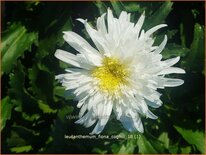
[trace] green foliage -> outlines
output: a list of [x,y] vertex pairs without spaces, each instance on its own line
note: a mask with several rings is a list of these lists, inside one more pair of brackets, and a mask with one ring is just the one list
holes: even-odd
[[9,97],[8,96],[6,97],[3,99],[2,98],[1,105],[1,130],[5,127],[6,123],[6,121],[10,119],[11,117],[11,113],[12,107],[13,105],[9,102],[11,102]]
[[19,153],[24,152],[30,152],[28,151],[32,150],[32,146],[30,145],[26,146],[15,147],[11,148],[11,152]]
[[2,73],[6,72],[7,74],[11,69],[12,67],[15,63],[17,58],[23,55],[26,50],[31,50],[31,46],[33,43],[37,43],[38,36],[36,32],[34,32],[28,33],[26,28],[19,23],[13,23],[8,29],[7,31],[3,33],[2,44],[1,48],[2,62]]
[[140,135],[142,136],[139,138],[137,145],[138,144],[139,149],[139,153],[147,154],[151,153],[155,153],[153,154],[157,153],[157,152],[150,142],[148,141],[144,135]]
[[[175,128],[182,136],[188,143],[196,146],[198,150],[202,153],[205,153],[205,139],[204,132],[196,131],[195,132],[191,130],[187,130],[176,126],[174,126]],[[187,147],[182,150],[184,151],[188,151],[189,149],[189,147]]]
[[[42,2],[5,2],[3,12],[1,53],[2,59],[2,71],[1,75],[2,83],[1,116],[2,153],[59,153],[96,153],[103,154],[107,153],[122,154],[131,154],[135,153],[146,154],[159,153],[166,154],[170,153],[175,154],[180,153],[191,154],[205,153],[204,126],[205,119],[204,116],[204,56],[204,45],[205,41],[204,34],[204,3],[200,2],[187,2],[182,3],[166,1],[166,2],[124,2],[119,1],[107,2],[100,1],[92,2]],[[72,30],[86,38],[85,31],[82,25],[75,21],[76,18],[82,18],[87,19],[94,26],[96,18],[106,12],[108,7],[112,9],[116,18],[124,10],[131,13],[131,21],[136,23],[141,14],[145,11],[146,17],[143,29],[147,30],[156,25],[164,23],[169,25],[156,33],[155,45],[159,45],[162,41],[166,33],[168,37],[168,42],[162,54],[164,59],[180,56],[181,60],[177,65],[186,70],[186,75],[170,75],[185,80],[185,84],[175,89],[169,88],[161,91],[162,95],[163,106],[158,109],[150,109],[158,116],[158,120],[153,120],[142,118],[145,130],[144,134],[134,133],[129,133],[123,129],[121,123],[111,118],[101,135],[121,135],[120,139],[66,139],[64,135],[87,135],[92,129],[92,127],[88,129],[74,123],[77,119],[70,119],[66,116],[76,116],[79,110],[76,106],[76,102],[73,95],[62,87],[55,79],[56,74],[63,73],[68,64],[60,62],[54,56],[55,50],[59,48],[67,50],[71,52],[76,52],[63,40],[62,31],[68,31]]]

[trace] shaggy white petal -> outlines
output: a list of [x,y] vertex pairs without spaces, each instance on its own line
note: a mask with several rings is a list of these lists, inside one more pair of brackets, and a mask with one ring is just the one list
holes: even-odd
[[[113,110],[116,116],[116,117],[129,132],[138,131],[143,133],[144,129],[141,121],[141,117],[144,117],[152,119],[157,119],[158,117],[150,111],[149,107],[156,108],[160,107],[163,104],[160,98],[161,94],[157,92],[158,88],[175,87],[184,83],[184,81],[180,79],[166,78],[165,75],[176,73],[186,73],[183,69],[176,67],[171,67],[174,65],[180,60],[180,57],[173,58],[162,61],[162,55],[161,53],[165,47],[167,42],[167,36],[165,35],[164,39],[159,46],[153,46],[155,40],[153,37],[153,33],[159,29],[168,25],[164,24],[161,24],[154,27],[145,32],[142,28],[145,18],[145,13],[142,14],[136,24],[130,22],[130,14],[124,11],[121,12],[118,18],[114,17],[111,10],[109,8],[106,13],[97,18],[97,22],[96,29],[91,26],[85,19],[76,19],[83,23],[87,32],[97,48],[94,48],[84,39],[76,33],[69,31],[64,32],[64,40],[80,53],[74,54],[60,50],[56,51],[55,56],[59,59],[73,66],[73,68],[66,69],[66,73],[58,75],[55,78],[61,82],[65,89],[70,91],[76,96],[75,98],[78,102],[76,107],[80,108],[79,114],[79,118],[75,123],[80,124],[86,127],[90,127],[96,123],[96,124],[91,134],[98,134],[102,132],[112,113]],[[107,17],[107,23],[105,23],[105,17]],[[157,111],[154,112],[158,115]]]

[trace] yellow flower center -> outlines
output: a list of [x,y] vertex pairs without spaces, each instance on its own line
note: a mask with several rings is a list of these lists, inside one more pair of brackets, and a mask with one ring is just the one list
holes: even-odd
[[127,82],[126,77],[127,79],[129,72],[126,65],[125,64],[121,64],[119,60],[115,58],[105,57],[102,62],[102,66],[95,68],[92,72],[92,76],[98,79],[99,81],[99,86],[102,91],[106,91],[113,94],[114,92],[118,92],[120,89],[120,85],[128,83]]

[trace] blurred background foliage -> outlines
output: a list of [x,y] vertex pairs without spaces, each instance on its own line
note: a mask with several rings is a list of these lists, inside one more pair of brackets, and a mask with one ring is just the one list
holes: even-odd
[[[2,18],[1,69],[1,119],[2,153],[128,153],[171,153],[175,154],[180,153],[204,153],[204,149],[205,143],[204,139],[205,113],[204,108],[205,93],[204,48],[205,39],[204,24],[204,2],[121,2],[117,1],[111,2],[39,2],[2,2]],[[163,94],[161,98],[164,102],[163,106],[158,109],[150,109],[159,117],[157,120],[143,119],[145,130],[144,134],[134,133],[129,133],[125,131],[119,122],[112,116],[101,135],[120,135],[126,138],[118,139],[65,139],[64,135],[87,135],[93,128],[87,129],[74,123],[75,119],[69,119],[65,116],[73,115],[77,115],[79,110],[76,106],[76,102],[72,100],[73,97],[60,86],[54,78],[56,74],[63,73],[65,68],[69,66],[57,60],[54,56],[55,50],[59,48],[75,52],[69,45],[65,43],[62,37],[62,31],[72,30],[85,37],[92,44],[91,40],[85,32],[83,25],[74,19],[79,18],[88,19],[93,26],[95,24],[97,17],[106,11],[108,6],[111,8],[117,17],[122,10],[132,13],[131,20],[135,23],[144,10],[146,13],[146,20],[143,27],[146,30],[158,24],[167,23],[168,27],[160,30],[155,34],[156,38],[155,44],[159,44],[162,40],[165,33],[168,35],[169,40],[165,50],[163,52],[163,58],[165,59],[177,56],[181,56],[181,60],[177,65],[186,70],[186,75],[172,75],[172,77],[177,77],[185,80],[184,85],[174,88],[168,88],[164,90],[160,90]]]

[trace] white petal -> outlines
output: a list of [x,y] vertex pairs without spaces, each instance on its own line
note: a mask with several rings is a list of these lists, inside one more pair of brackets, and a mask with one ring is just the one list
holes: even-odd
[[107,11],[107,16],[108,28],[108,32],[112,34],[114,29],[114,22],[113,24],[114,18],[112,12],[109,8]]
[[89,127],[93,125],[96,121],[97,120],[95,116],[94,115],[93,111],[90,111],[81,118],[74,123],[81,124],[82,124],[86,127]]
[[65,51],[58,49],[57,51],[56,49],[55,56],[56,57],[61,60],[67,63],[77,67],[81,67],[79,60],[77,56]]
[[55,54],[54,54],[56,58],[57,58],[73,66],[86,69],[90,69],[91,68],[90,64],[85,63],[85,60],[80,58],[80,57],[77,56],[69,52],[67,52],[59,49],[57,50],[56,50]]
[[134,123],[132,119],[133,118],[131,118],[127,116],[122,116],[120,119],[121,122],[125,129],[126,129],[131,132],[134,131],[136,131],[136,129],[134,125]]
[[177,63],[180,59],[179,55],[178,57],[174,58],[168,59],[162,62],[165,64],[165,66],[169,67]]
[[165,24],[161,24],[159,25],[158,25],[148,30],[145,34],[147,36],[149,36],[159,29],[163,27],[164,27],[168,26]]
[[170,68],[166,68],[159,72],[157,75],[163,75],[168,74],[177,73],[181,74],[185,73],[185,70],[181,69],[182,68],[172,67],[168,67]]
[[138,38],[139,34],[139,33],[141,29],[145,19],[145,12],[143,12],[136,24],[134,28]]
[[98,17],[97,22],[97,29],[103,33],[104,34],[108,33],[107,32],[106,26],[105,23],[105,19],[104,18],[106,14],[105,12],[101,17]]
[[106,124],[108,121],[111,114],[113,105],[111,101],[109,101],[109,102],[103,105],[103,112],[101,113],[102,117],[100,120],[100,125],[102,126],[106,125]]
[[[96,93],[96,94],[90,97],[88,104],[88,110],[92,109],[91,108],[96,106],[97,105],[101,105],[103,101],[103,97],[100,93]],[[98,117],[98,112],[97,115]],[[96,109],[95,110],[96,112]]]
[[85,103],[80,110],[79,115],[80,118],[83,116],[87,109],[87,105]]
[[154,108],[158,108],[162,105],[162,101],[160,100],[156,100],[152,101],[147,99],[145,100],[147,104],[148,106],[149,104],[149,106]]
[[98,33],[98,31],[94,29],[86,22],[85,25],[86,30],[89,35],[94,43],[95,45],[101,53],[105,53],[103,52],[108,51],[108,49],[106,45],[105,46],[105,41],[101,33]]
[[127,12],[123,11],[122,11],[119,17],[119,21],[122,23],[127,22],[128,16],[127,17]]
[[144,131],[144,129],[140,118],[136,118],[138,119],[134,121],[134,125],[138,132],[139,131],[141,133],[145,132]]
[[167,87],[174,87],[182,85],[184,82],[183,80],[179,79],[165,78],[164,81],[165,79],[164,86]]
[[153,52],[156,54],[157,54],[161,53],[165,46],[167,42],[167,36],[165,35],[164,39],[157,49]]
[[72,47],[78,51],[83,54],[87,53],[91,53],[98,54],[98,51],[91,46],[87,41],[77,34],[71,31],[64,31],[66,32],[62,32],[64,33],[63,37],[67,43],[71,45]]
[[147,117],[149,117],[151,119],[157,119],[158,117],[151,112],[152,111],[148,110]]
[[170,87],[174,87],[182,85],[184,82],[184,81],[180,79],[176,79],[168,78],[158,77],[156,80],[158,84],[157,85],[158,88]]
[[101,133],[105,126],[106,125],[102,126],[100,125],[100,121],[98,121],[98,122],[93,130],[90,134],[97,134]]
[[122,116],[120,119],[120,120],[122,123],[125,129],[126,129],[131,132],[136,131],[136,130],[142,133],[144,132],[143,126],[140,118],[137,114],[134,118],[126,116]]

